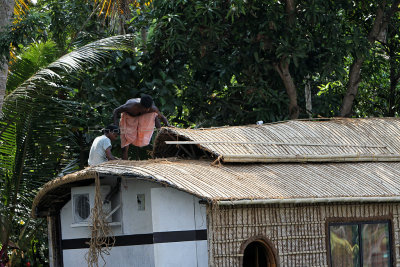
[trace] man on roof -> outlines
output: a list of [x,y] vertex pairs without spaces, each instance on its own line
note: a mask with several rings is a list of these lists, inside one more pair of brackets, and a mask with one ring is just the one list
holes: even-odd
[[116,140],[119,134],[119,130],[117,126],[113,125],[109,125],[102,131],[103,135],[95,138],[93,142],[90,150],[88,162],[89,166],[97,165],[110,160],[118,159],[112,155],[111,150],[112,147],[111,142]]
[[113,118],[114,124],[118,125],[118,118],[121,113],[119,125],[121,132],[121,146],[123,154],[122,158],[126,160],[128,157],[128,150],[130,144],[140,147],[146,146],[149,144],[155,127],[159,130],[161,128],[160,119],[165,126],[170,126],[168,121],[165,117],[154,104],[152,97],[148,95],[144,95],[140,98],[130,99],[124,104],[115,109],[113,113]]

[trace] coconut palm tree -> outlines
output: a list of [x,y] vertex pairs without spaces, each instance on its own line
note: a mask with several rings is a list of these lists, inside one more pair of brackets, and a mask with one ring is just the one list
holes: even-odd
[[[93,13],[92,15],[96,13],[100,16],[108,17],[112,17],[112,26],[119,25],[119,34],[126,34],[123,26],[124,22],[131,18],[129,5],[139,9],[147,7],[151,4],[152,0],[99,0],[101,1],[93,0],[95,3]],[[0,32],[9,30],[9,26],[11,25],[13,18],[18,18],[27,11],[30,0],[0,0]],[[0,113],[1,113],[6,90],[7,77],[8,73],[8,62],[5,56],[0,57]],[[146,35],[144,29],[142,29],[142,38]]]
[[[66,149],[59,140],[68,131],[62,123],[67,117],[80,117],[75,111],[81,106],[79,102],[69,100],[63,96],[68,92],[68,81],[76,72],[85,71],[88,67],[104,63],[116,50],[123,51],[133,51],[134,35],[125,35],[107,38],[91,43],[63,56],[32,74],[32,62],[25,58],[19,64],[10,74],[9,86],[15,89],[4,99],[3,114],[0,118],[0,186],[0,238],[1,244],[0,259],[4,259],[8,248],[10,239],[18,245],[22,238],[14,235],[21,232],[19,221],[24,221],[27,234],[30,228],[34,230],[34,223],[30,221],[30,212],[31,202],[38,188],[44,183],[57,175],[58,170],[68,167],[71,159],[66,158]],[[52,51],[51,45],[47,45],[47,51]],[[26,79],[21,78],[27,74],[31,76]]]
[[[0,0],[0,33],[3,29],[7,29],[11,22],[12,15],[14,10],[14,6],[15,4],[14,0]],[[8,68],[8,63],[5,57],[0,58],[0,111],[1,113],[4,98],[5,94],[5,90],[7,78]]]
[[[31,0],[0,0],[0,32],[9,30],[9,27],[12,23],[13,15],[18,21],[28,8],[28,4]],[[8,63],[6,57],[0,57],[0,112],[1,114],[4,99],[8,72]]]

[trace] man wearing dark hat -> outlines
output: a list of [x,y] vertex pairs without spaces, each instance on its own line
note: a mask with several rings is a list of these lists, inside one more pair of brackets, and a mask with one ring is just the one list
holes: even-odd
[[100,164],[109,160],[113,160],[117,159],[112,155],[111,150],[112,146],[110,142],[116,140],[119,134],[119,130],[117,126],[113,125],[108,125],[103,131],[103,135],[96,137],[92,144],[90,151],[88,162],[89,166],[92,166]]

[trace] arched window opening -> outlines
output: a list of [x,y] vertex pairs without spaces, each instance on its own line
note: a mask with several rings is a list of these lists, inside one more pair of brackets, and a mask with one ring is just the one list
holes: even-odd
[[244,251],[243,260],[243,267],[276,267],[276,263],[274,255],[271,249],[264,241],[260,240],[257,240],[252,242],[247,245]]

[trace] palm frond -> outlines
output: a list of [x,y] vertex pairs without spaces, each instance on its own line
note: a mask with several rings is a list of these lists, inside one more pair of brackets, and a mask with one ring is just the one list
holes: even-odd
[[[0,208],[0,224],[10,226],[12,232],[16,218],[28,216],[32,200],[38,188],[50,179],[56,176],[59,171],[63,170],[67,172],[73,168],[73,161],[64,158],[65,148],[59,140],[66,134],[67,130],[63,120],[75,112],[80,103],[59,97],[59,94],[65,92],[69,78],[74,72],[85,71],[92,66],[104,63],[116,51],[133,51],[134,35],[129,35],[111,37],[94,42],[80,48],[60,58],[32,74],[32,67],[24,71],[13,69],[15,80],[11,81],[14,85],[15,89],[7,95],[4,101],[3,112],[0,118],[0,180],[0,197],[2,197]],[[22,68],[27,68],[28,58],[25,63],[18,65]],[[24,74],[29,76],[23,81]],[[0,236],[4,241],[6,238]],[[28,59],[32,63],[32,58]]]
[[[19,181],[23,179],[22,188],[26,187],[28,192],[37,185],[31,186],[30,182],[53,177],[60,161],[60,155],[64,149],[57,141],[66,131],[62,121],[77,109],[80,103],[57,98],[57,92],[63,90],[63,78],[73,72],[81,71],[90,66],[101,64],[116,50],[133,51],[134,35],[125,35],[107,38],[89,44],[62,57],[40,70],[23,82],[5,98],[3,112],[3,116],[0,121],[0,174],[1,179],[7,177],[13,182],[14,190],[18,188]],[[40,147],[40,144],[49,143],[48,147]],[[32,57],[27,58],[32,62]]]
[[46,41],[48,42],[37,43],[31,44],[26,48],[18,55],[16,57],[13,64],[9,68],[9,73],[7,79],[7,85],[6,87],[8,92],[12,92],[14,90],[35,73],[42,68],[45,67],[51,63],[58,57],[59,53],[56,43],[52,41]]
[[24,95],[29,96],[28,92],[37,91],[41,85],[54,91],[55,86],[54,82],[60,82],[65,75],[82,70],[83,70],[85,66],[96,65],[104,63],[106,59],[110,57],[113,51],[125,51],[132,52],[134,47],[133,43],[135,39],[135,35],[120,35],[99,40],[86,45],[63,56],[49,65],[45,68],[40,70],[23,83],[6,97],[5,102],[13,99],[17,96]]

